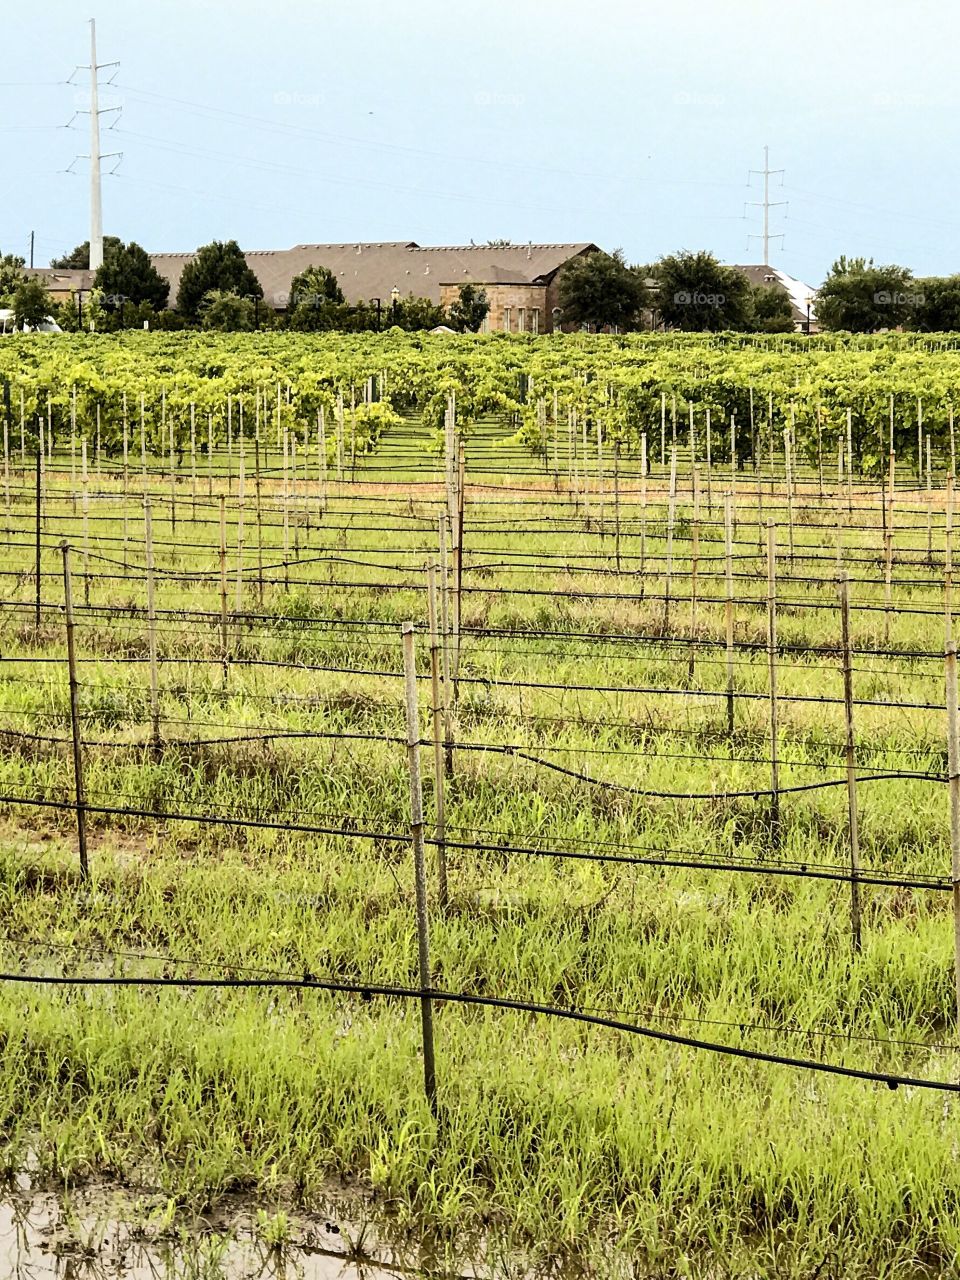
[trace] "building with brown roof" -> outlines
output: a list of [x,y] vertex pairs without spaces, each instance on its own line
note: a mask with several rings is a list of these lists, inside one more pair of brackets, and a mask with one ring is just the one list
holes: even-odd
[[815,309],[816,289],[776,268],[761,264],[738,265],[734,268],[746,275],[751,285],[767,287],[785,293],[790,300],[793,323],[797,332],[818,332]]
[[76,296],[84,297],[92,291],[95,273],[87,269],[46,267],[42,268],[24,268],[23,274],[26,278],[40,280],[56,302],[68,302]]
[[[483,287],[490,305],[485,329],[531,332],[551,332],[559,318],[557,294],[559,274],[568,261],[598,248],[590,242],[560,244],[425,246],[410,241],[337,244],[302,244],[287,250],[245,252],[246,261],[259,280],[266,304],[278,310],[287,307],[292,279],[311,266],[324,266],[333,273],[348,303],[379,301],[386,317],[393,299],[422,296],[437,304],[449,305],[465,282]],[[170,283],[170,305],[175,304],[181,273],[194,254],[151,254],[154,266]]]

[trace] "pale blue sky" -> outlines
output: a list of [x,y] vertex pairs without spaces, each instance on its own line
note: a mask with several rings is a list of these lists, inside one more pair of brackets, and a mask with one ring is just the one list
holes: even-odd
[[764,143],[784,179],[774,178],[772,227],[787,234],[771,251],[772,263],[816,285],[838,253],[863,253],[928,274],[960,271],[960,178],[958,168],[960,6],[952,0],[724,0],[607,0],[590,6],[576,0],[336,0],[34,0],[4,0],[0,9],[0,168],[5,180],[0,212],[0,250],[24,252],[33,228],[38,266],[88,236],[86,162],[61,173],[88,146],[86,116],[60,128],[85,101],[85,72],[63,85],[74,64],[88,61],[88,17],[97,17],[100,61],[120,60],[115,85],[102,90],[101,105],[124,105],[117,129],[103,135],[103,151],[124,151],[119,172],[104,179],[104,229],[155,250],[188,250],[211,238],[237,238],[245,248],[283,248],[299,242],[408,239],[435,245],[504,236],[523,242],[592,240],[642,262],[677,248],[709,248],[729,262],[760,262],[760,211],[743,204],[759,198],[758,178],[747,189],[747,169],[761,167]]

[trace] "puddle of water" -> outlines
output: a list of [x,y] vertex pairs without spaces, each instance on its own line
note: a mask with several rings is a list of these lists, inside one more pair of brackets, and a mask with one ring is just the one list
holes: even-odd
[[[278,1221],[273,1212],[237,1206],[185,1223],[168,1215],[158,1198],[136,1203],[101,1190],[78,1192],[67,1201],[49,1193],[13,1192],[0,1205],[0,1277],[24,1280],[152,1280],[332,1280],[406,1280],[425,1275],[451,1277],[455,1274],[421,1258],[400,1257],[370,1226],[333,1217],[289,1218],[280,1233],[283,1242],[272,1248],[268,1238]],[[457,1268],[461,1280],[483,1280],[483,1272]]]
[[[704,1259],[699,1265],[642,1272],[628,1255],[606,1257],[599,1266],[571,1260],[535,1267],[515,1256],[498,1256],[488,1241],[480,1264],[442,1257],[421,1238],[390,1236],[390,1227],[361,1196],[332,1194],[324,1214],[280,1213],[242,1195],[225,1195],[212,1212],[200,1215],[171,1210],[161,1193],[148,1193],[139,1198],[131,1190],[99,1185],[66,1195],[31,1190],[25,1178],[0,1201],[0,1280],[598,1280],[638,1280],[641,1276],[688,1275],[708,1280],[760,1280],[769,1275],[840,1277],[845,1273],[830,1266],[824,1270],[789,1265],[783,1272],[756,1265],[748,1250],[739,1267],[720,1259]],[[877,1274],[897,1275],[898,1280],[929,1280],[933,1276],[956,1276],[955,1269],[923,1268],[912,1259],[896,1270],[879,1266]]]

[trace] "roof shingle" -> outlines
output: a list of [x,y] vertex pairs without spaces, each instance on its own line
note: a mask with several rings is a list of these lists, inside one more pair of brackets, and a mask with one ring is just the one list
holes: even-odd
[[[442,283],[528,283],[549,279],[570,259],[597,247],[590,242],[496,246],[421,246],[411,241],[297,245],[287,250],[245,251],[245,257],[260,282],[268,305],[284,307],[292,279],[310,266],[324,266],[333,272],[348,302],[353,303],[378,297],[386,304],[394,287],[404,296],[411,294],[439,302]],[[194,257],[193,253],[163,253],[151,255],[155,267],[171,283],[170,300],[174,304],[183,267]]]

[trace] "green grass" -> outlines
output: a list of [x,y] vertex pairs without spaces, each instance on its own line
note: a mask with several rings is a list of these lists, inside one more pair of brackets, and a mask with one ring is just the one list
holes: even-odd
[[[417,1005],[290,991],[0,986],[0,1119],[4,1168],[60,1186],[103,1177],[196,1207],[243,1188],[275,1206],[320,1203],[333,1179],[376,1190],[383,1214],[466,1251],[481,1236],[540,1259],[565,1255],[599,1268],[632,1256],[641,1274],[903,1275],[947,1272],[959,1242],[955,1098],[731,1059],[520,1012],[442,1005],[436,1011],[439,1117],[424,1100]],[[145,649],[142,527],[136,498],[108,480],[91,504],[89,604],[77,628],[85,738],[85,768],[91,805],[253,815],[403,834],[408,821],[399,623],[427,616],[420,567],[433,550],[440,491],[408,495],[332,486],[326,515],[309,489],[310,519],[289,535],[301,558],[259,593],[249,505],[241,617],[230,550],[228,681],[220,668],[217,510],[193,503],[185,480],[174,531],[155,498],[159,608],[211,614],[160,620],[162,751],[148,747],[149,693]],[[952,937],[949,893],[866,889],[863,952],[852,956],[846,886],[772,876],[557,860],[490,850],[449,850],[450,905],[431,914],[436,986],[580,1008],[733,1045],[917,1076],[956,1079]],[[464,636],[458,743],[523,746],[530,754],[623,787],[667,791],[746,790],[770,786],[766,652],[736,651],[737,734],[724,732],[724,649],[697,649],[661,644],[665,494],[650,495],[644,574],[638,573],[640,511],[624,502],[621,552],[632,572],[615,573],[609,503],[603,540],[566,501],[563,522],[537,525],[545,498],[504,489],[467,505],[464,626],[541,629],[548,635]],[[417,974],[413,865],[406,842],[90,814],[92,881],[80,883],[70,812],[5,805],[0,843],[1,966],[6,972],[183,975],[262,970],[409,986]],[[685,850],[700,855],[847,865],[847,799],[843,788],[784,797],[781,847],[770,849],[767,800],[670,801],[583,782],[509,754],[459,750],[445,796],[451,837],[540,848]],[[934,565],[925,564],[926,516],[902,511],[888,656],[856,657],[855,695],[887,704],[856,709],[860,770],[945,771],[944,712],[901,705],[943,701],[942,662],[906,656],[942,648],[942,516]],[[12,505],[4,596],[26,607],[0,613],[0,728],[69,739],[69,704],[56,544],[66,535],[82,570],[81,525],[49,485],[42,630],[32,632],[31,511],[25,494]],[[875,505],[852,529],[842,500],[829,511],[797,511],[796,543],[818,553],[819,586],[794,581],[782,562],[781,644],[837,645],[834,532],[839,517],[846,552],[874,556],[852,588],[855,605],[883,600],[882,537]],[[949,873],[947,789],[919,779],[860,785],[861,860],[892,875]],[[842,776],[843,706],[790,700],[789,696],[842,698],[838,656],[784,653],[779,661],[781,785]],[[0,793],[71,800],[70,745],[36,742],[0,735]],[[757,553],[757,508],[743,481],[736,639],[764,643],[765,561]],[[682,504],[669,632],[690,636],[689,497]],[[854,611],[854,644],[885,647],[883,612]],[[273,730],[338,735],[241,743],[168,743]],[[700,600],[695,636],[723,638],[723,604]],[[281,560],[283,535],[274,483],[264,563]],[[722,551],[722,530],[703,521],[701,555]],[[721,600],[723,579],[701,579],[700,592]],[[422,759],[432,820],[432,754]],[[429,680],[422,680],[421,719],[427,725]],[[243,665],[243,657],[300,665]]]

